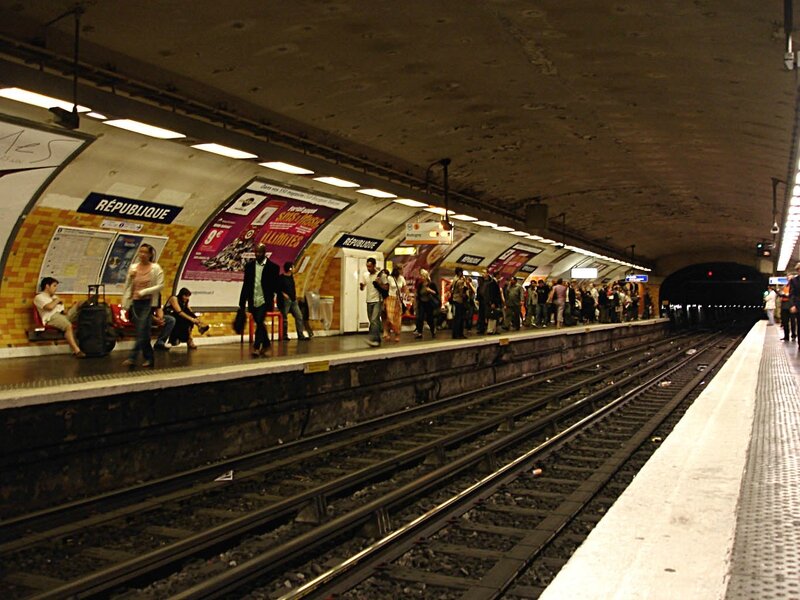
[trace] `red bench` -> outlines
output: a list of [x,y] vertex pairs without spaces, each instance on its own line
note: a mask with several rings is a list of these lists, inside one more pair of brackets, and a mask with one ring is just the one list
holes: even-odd
[[45,325],[42,321],[39,311],[35,305],[33,305],[33,319],[34,325],[33,329],[27,332],[29,341],[51,341],[63,339],[64,335],[62,331],[52,326]]
[[[112,320],[112,325],[119,335],[129,335],[135,337],[135,326],[128,316],[128,312],[122,305],[116,304],[111,304]],[[158,334],[161,330],[161,325],[156,324],[154,320],[151,330],[151,334]]]
[[[277,320],[278,334],[278,338],[281,338],[283,331],[283,314],[279,311],[271,311],[266,313],[265,320],[270,319],[270,324],[269,328],[270,332],[270,340],[275,341],[275,334],[276,322]],[[248,313],[249,331],[249,343],[252,344],[254,340],[255,326],[255,322],[251,313]]]

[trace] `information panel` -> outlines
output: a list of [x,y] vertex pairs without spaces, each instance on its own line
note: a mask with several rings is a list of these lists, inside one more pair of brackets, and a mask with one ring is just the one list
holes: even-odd
[[48,275],[59,280],[59,292],[81,294],[86,293],[88,286],[104,282],[108,294],[122,294],[128,269],[135,260],[140,246],[144,243],[152,245],[156,250],[157,260],[169,239],[162,236],[131,235],[116,232],[59,226],[52,236],[41,267],[39,280]]
[[41,267],[39,280],[48,275],[59,280],[59,293],[86,293],[88,285],[98,283],[109,250],[117,234],[113,232],[58,226],[52,237]]

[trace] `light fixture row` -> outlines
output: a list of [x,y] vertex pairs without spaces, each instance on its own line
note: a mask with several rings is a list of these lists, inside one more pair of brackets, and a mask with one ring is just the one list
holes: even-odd
[[784,221],[782,239],[779,252],[777,264],[777,271],[785,271],[788,266],[800,235],[800,164],[799,162],[789,204]]
[[[362,188],[359,183],[331,176],[320,176],[312,178],[316,181],[340,188],[356,188],[357,193],[380,199],[390,199],[396,203],[413,208],[419,208],[437,215],[445,216],[465,222],[471,222],[479,226],[492,228],[497,231],[555,246],[562,246],[559,242],[509,227],[463,214],[450,214],[443,208],[408,198],[399,198],[394,194],[373,188]],[[185,134],[130,119],[109,119],[104,115],[78,104],[77,111],[106,125],[159,139],[172,140],[187,138]],[[73,103],[18,88],[0,88],[0,97],[48,109],[57,108],[72,112]],[[190,146],[196,149],[238,160],[258,159],[258,155],[216,143],[201,143]],[[263,167],[294,175],[315,175],[313,170],[280,161],[269,161],[257,163]],[[647,271],[651,269],[623,261],[573,246],[564,246],[568,249],[603,260]],[[800,201],[798,201],[798,227],[795,231],[800,231]],[[800,190],[800,173],[797,182],[796,190]]]

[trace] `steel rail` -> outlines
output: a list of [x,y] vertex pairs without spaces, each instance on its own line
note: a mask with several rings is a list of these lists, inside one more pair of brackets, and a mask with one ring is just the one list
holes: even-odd
[[[628,384],[641,375],[634,375],[581,399],[534,422],[525,425],[505,436],[459,458],[367,504],[317,527],[290,541],[232,568],[221,574],[173,596],[174,600],[194,600],[218,597],[237,589],[243,585],[308,553],[311,548],[322,546],[367,524],[377,517],[379,523],[388,524],[388,511],[405,504],[422,494],[441,485],[459,474],[525,438],[545,431],[567,417],[571,416]],[[682,349],[647,369],[651,371],[685,353]],[[649,382],[657,382],[678,367],[669,368],[655,375]],[[680,361],[679,365],[694,359],[694,355]],[[641,389],[646,384],[639,384],[634,389]]]
[[[280,600],[298,600],[323,595],[327,597],[341,593],[373,574],[377,567],[395,560],[421,539],[429,536],[445,526],[464,512],[487,498],[499,488],[506,485],[528,471],[530,467],[582,433],[602,419],[623,407],[649,389],[655,386],[667,376],[693,362],[718,342],[712,341],[701,350],[621,395],[500,468],[494,472],[396,530],[314,579],[280,598]],[[670,401],[676,406],[706,377],[708,373],[700,373]],[[660,410],[658,423],[664,420],[670,411]],[[188,596],[178,595],[182,598],[210,598],[216,595]],[[569,516],[569,521],[581,508],[576,506]],[[648,434],[643,434],[636,447],[646,438]],[[553,521],[549,520],[547,528],[552,528]],[[504,589],[513,582],[507,580]],[[551,538],[558,532],[554,527]],[[592,498],[587,496],[586,503]]]

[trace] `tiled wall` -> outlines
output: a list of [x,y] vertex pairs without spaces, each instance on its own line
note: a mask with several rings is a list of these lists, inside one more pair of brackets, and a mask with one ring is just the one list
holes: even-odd
[[[42,262],[52,236],[57,226],[99,229],[104,217],[48,207],[37,207],[30,212],[17,234],[9,254],[0,291],[0,344],[7,347],[29,345],[26,332],[33,326],[32,300],[37,292],[38,280]],[[165,291],[171,291],[182,256],[182,249],[188,248],[194,235],[194,229],[186,226],[145,223],[141,233],[148,235],[160,235],[169,237],[162,256],[158,260],[165,272]],[[74,301],[84,299],[83,295],[60,294],[68,307]],[[108,297],[109,302],[119,302],[119,296]]]

